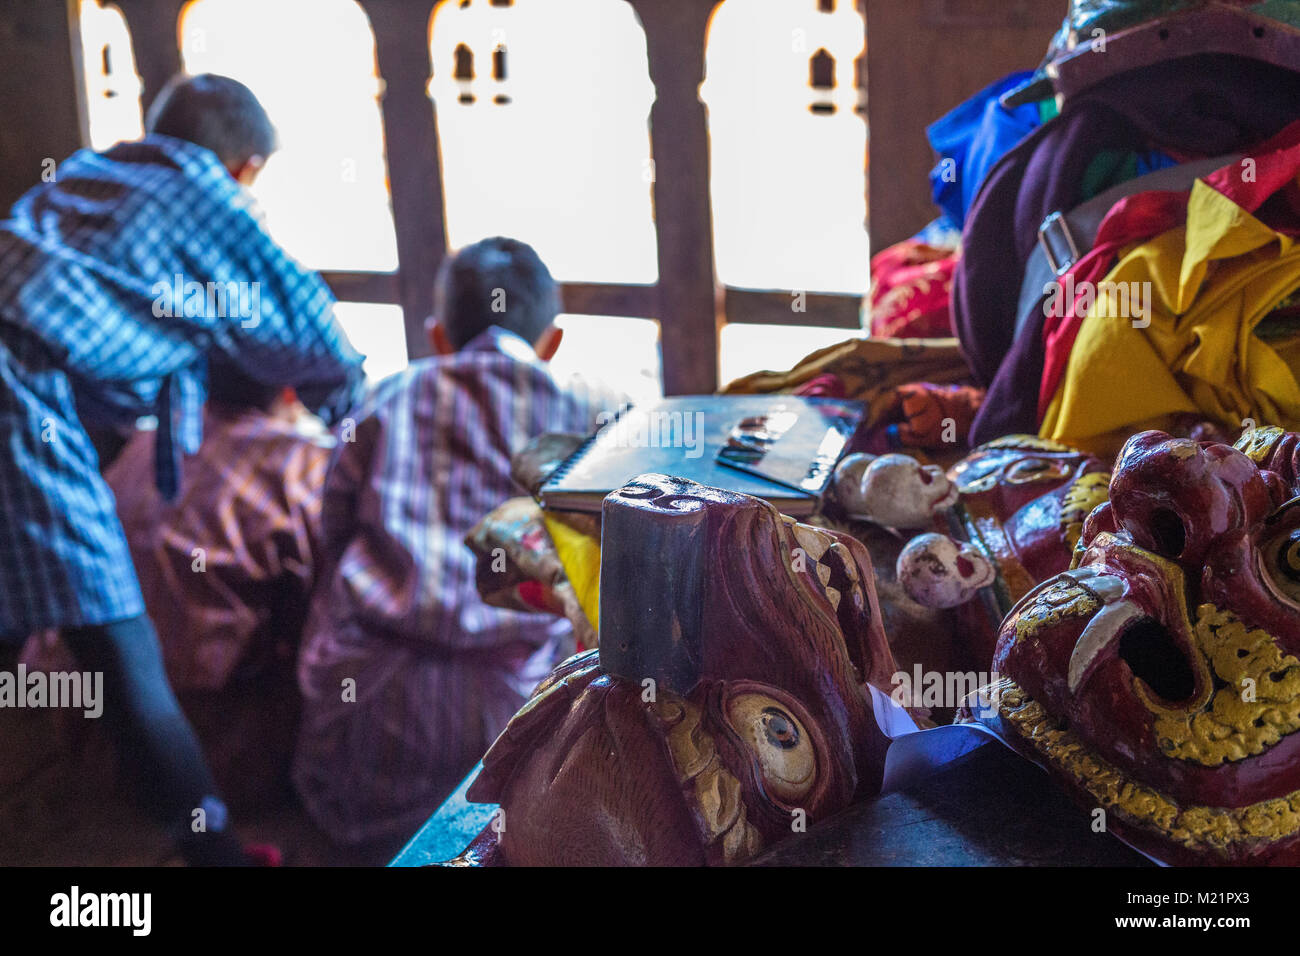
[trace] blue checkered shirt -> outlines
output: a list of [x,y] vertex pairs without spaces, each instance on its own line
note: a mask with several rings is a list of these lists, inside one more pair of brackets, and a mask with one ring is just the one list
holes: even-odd
[[24,194],[0,226],[0,635],[14,640],[36,629],[102,624],[143,613],[144,607],[122,529],[83,424],[123,428],[150,414],[158,416],[157,482],[165,494],[175,494],[181,453],[199,448],[208,356],[217,355],[257,382],[294,386],[305,403],[333,421],[360,397],[362,360],[333,318],[333,298],[320,277],[297,264],[266,235],[250,198],[209,150],[161,135],[98,152],[79,151],[58,166],[54,178]]

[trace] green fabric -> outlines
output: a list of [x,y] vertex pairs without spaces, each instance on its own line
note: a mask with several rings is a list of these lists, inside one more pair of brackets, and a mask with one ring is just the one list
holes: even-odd
[[1082,201],[1086,201],[1117,184],[1135,178],[1137,174],[1137,154],[1130,151],[1109,150],[1098,153],[1086,169],[1081,186],[1082,190]]

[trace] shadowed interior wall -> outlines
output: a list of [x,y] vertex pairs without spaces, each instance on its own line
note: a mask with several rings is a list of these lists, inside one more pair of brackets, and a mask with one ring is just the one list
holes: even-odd
[[867,104],[870,144],[868,183],[869,234],[873,253],[912,235],[935,216],[927,175],[935,160],[924,126],[995,80],[1015,71],[1035,68],[1069,8],[1066,0],[864,0],[867,20]]
[[69,15],[68,6],[77,0],[0,0],[0,62],[6,65],[0,72],[0,205],[5,211],[27,189],[39,182],[48,160],[60,161],[81,146],[86,134],[78,99],[82,95],[80,37],[76,33],[76,18]]

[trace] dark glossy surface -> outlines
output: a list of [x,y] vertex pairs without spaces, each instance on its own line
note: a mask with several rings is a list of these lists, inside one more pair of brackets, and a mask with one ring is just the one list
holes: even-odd
[[997,743],[990,743],[954,761],[938,773],[907,789],[859,803],[836,817],[791,838],[758,857],[752,865],[781,866],[1147,866],[1151,863],[1110,835],[1091,831],[1091,818],[1064,795],[1041,770]]
[[[757,858],[753,865],[820,866],[998,866],[1025,865],[1132,866],[1150,865],[1145,859],[1109,835],[1092,833],[1089,816],[1069,801],[1041,770],[993,742],[959,759],[935,775],[906,790],[859,803],[838,816],[790,838]],[[391,864],[395,866],[418,866],[439,862],[460,851],[490,819],[493,807],[466,803],[462,785]]]

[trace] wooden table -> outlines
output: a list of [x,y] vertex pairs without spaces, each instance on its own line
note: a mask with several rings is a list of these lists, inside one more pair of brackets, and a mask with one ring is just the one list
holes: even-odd
[[[993,741],[945,765],[939,772],[905,789],[866,801],[783,842],[758,857],[752,865],[799,866],[1148,866],[1147,860],[1108,834],[1092,832],[1090,816],[1072,803],[1041,770]],[[489,820],[493,806],[469,804],[464,799],[465,783],[452,795],[390,865],[415,866],[442,861],[458,853]]]

